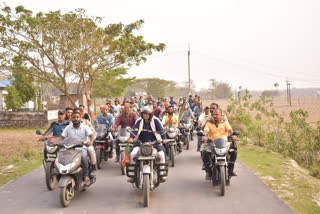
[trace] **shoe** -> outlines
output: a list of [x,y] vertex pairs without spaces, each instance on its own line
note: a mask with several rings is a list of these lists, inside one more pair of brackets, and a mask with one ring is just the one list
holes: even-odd
[[229,174],[229,176],[237,176],[237,174],[233,171],[231,171],[227,174]]
[[115,162],[119,162],[119,155],[117,155],[115,159]]
[[164,177],[160,177],[160,179],[159,179],[161,183],[163,183],[169,179],[165,176]]
[[91,184],[89,176],[85,176],[84,179],[84,183],[87,187],[88,186]]
[[128,178],[127,182],[132,183],[136,182],[135,181],[135,179],[133,177],[129,177],[131,178]]
[[205,165],[203,163],[202,168],[202,170],[205,170]]
[[110,160],[113,156],[113,152],[109,152],[109,155],[108,153]]
[[209,174],[211,173],[206,173],[205,178],[205,180],[211,180],[212,178],[213,177]]

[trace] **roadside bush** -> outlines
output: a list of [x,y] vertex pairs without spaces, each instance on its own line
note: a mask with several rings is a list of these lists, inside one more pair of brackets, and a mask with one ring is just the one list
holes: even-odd
[[265,147],[270,150],[278,152],[295,160],[299,164],[309,169],[312,175],[320,178],[320,122],[314,127],[307,123],[308,112],[302,109],[290,112],[290,118],[288,121],[284,121],[277,113],[273,107],[273,103],[272,98],[263,96],[258,99],[253,100],[248,90],[239,90],[235,97],[230,97],[230,104],[227,109],[228,119],[232,125],[233,128],[240,130],[242,139],[249,139],[253,144]]

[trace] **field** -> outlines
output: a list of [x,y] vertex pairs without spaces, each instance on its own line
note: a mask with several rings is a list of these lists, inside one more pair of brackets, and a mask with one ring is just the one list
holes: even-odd
[[[320,121],[320,99],[318,98],[303,98],[305,97],[297,98],[293,98],[291,104],[293,105],[289,106],[287,103],[287,101],[285,97],[278,97],[273,99],[274,107],[277,112],[280,116],[284,118],[285,122],[289,117],[289,113],[292,111],[296,110],[301,109],[305,110],[309,112],[309,116],[307,121],[311,124],[315,124],[318,121]],[[220,107],[224,110],[226,110],[229,103],[228,99],[221,99],[219,100],[207,100],[203,101],[203,106],[209,105],[210,103],[214,102],[220,105]]]

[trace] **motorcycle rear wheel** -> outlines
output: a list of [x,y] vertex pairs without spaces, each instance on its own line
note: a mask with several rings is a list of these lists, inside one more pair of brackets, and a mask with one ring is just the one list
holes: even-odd
[[65,186],[60,188],[60,202],[62,206],[63,207],[67,207],[71,204],[72,200],[73,199],[75,194],[75,190],[73,186],[72,185],[72,179],[70,178],[66,183],[66,185]]
[[52,191],[51,190],[55,189],[58,183],[58,179],[56,175],[55,174],[55,167],[54,162],[50,162],[48,161],[45,166],[45,173],[46,185],[48,189],[48,190]]
[[148,174],[143,174],[143,191],[144,203],[144,207],[148,207],[150,202],[150,181],[149,179],[150,175]]

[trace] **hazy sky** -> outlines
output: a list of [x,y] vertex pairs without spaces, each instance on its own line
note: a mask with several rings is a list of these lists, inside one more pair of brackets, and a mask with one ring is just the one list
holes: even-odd
[[271,89],[276,82],[280,84],[280,88],[285,88],[285,80],[289,79],[294,87],[319,87],[320,77],[320,0],[194,0],[190,1],[184,0],[91,0],[56,0],[52,1],[40,0],[6,0],[8,6],[22,5],[36,12],[43,11],[59,10],[66,12],[79,8],[85,8],[90,15],[104,17],[104,25],[121,21],[126,24],[141,19],[146,22],[140,32],[148,42],[157,43],[162,42],[166,44],[167,48],[164,52],[155,54],[149,57],[147,62],[130,70],[130,75],[140,77],[156,77],[178,81],[187,81],[187,54],[188,42],[191,46],[191,79],[195,82],[197,89],[208,87],[208,79],[214,78],[219,81],[227,82],[234,88],[241,86],[251,89]]

